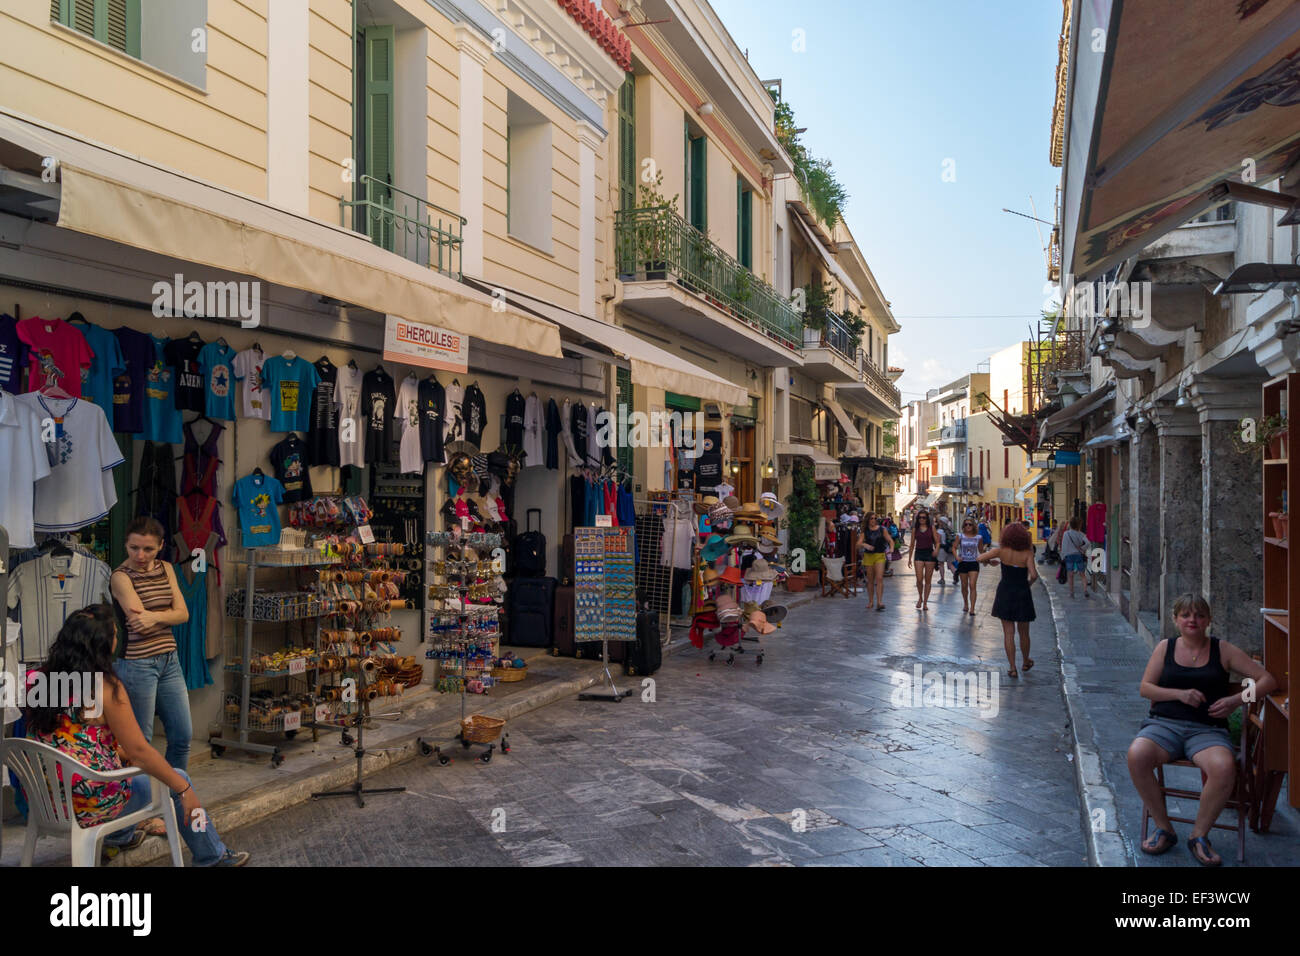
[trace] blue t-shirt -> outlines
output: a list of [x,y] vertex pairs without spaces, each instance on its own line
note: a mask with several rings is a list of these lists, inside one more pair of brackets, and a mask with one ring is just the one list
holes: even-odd
[[145,430],[145,394],[148,372],[152,367],[155,356],[155,346],[149,335],[123,326],[113,332],[124,358],[125,371],[114,380],[113,409],[112,423],[114,431],[137,434]]
[[271,410],[270,431],[295,431],[308,432],[311,424],[310,408],[312,395],[319,381],[319,376],[313,364],[298,356],[291,361],[281,356],[276,356],[265,361],[262,368],[261,385],[264,397],[269,396]]
[[17,320],[10,315],[0,315],[0,389],[15,395],[21,393],[21,371],[26,362],[27,345],[17,337]]
[[213,342],[206,345],[199,353],[200,370],[205,382],[205,415],[215,420],[233,421],[235,417],[234,388],[235,375],[233,365],[236,353],[232,348]]
[[142,439],[179,445],[183,440],[181,411],[176,407],[174,394],[175,386],[175,372],[164,356],[164,351],[170,340],[150,335],[154,348],[153,364],[146,370],[144,386],[144,427]]
[[273,546],[280,542],[281,524],[277,506],[283,501],[284,491],[282,484],[274,477],[252,473],[238,480],[234,485],[232,501],[237,507],[242,535],[242,543],[245,548]]
[[73,323],[81,331],[94,355],[90,368],[81,370],[82,396],[103,409],[111,424],[114,407],[114,380],[126,371],[126,362],[117,337],[112,331],[89,324]]

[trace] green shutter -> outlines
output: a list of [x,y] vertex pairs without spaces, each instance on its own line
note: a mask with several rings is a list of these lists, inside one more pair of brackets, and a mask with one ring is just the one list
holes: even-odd
[[685,396],[671,392],[665,392],[665,404],[670,410],[698,412],[702,407],[700,398],[695,397]]
[[707,139],[702,136],[689,138],[690,165],[690,205],[689,212],[691,224],[702,233],[707,233],[707,174],[706,169]]
[[[394,28],[390,25],[367,27],[365,31],[366,51],[366,87],[365,92],[366,126],[365,173],[376,182],[369,183],[369,200],[389,211],[392,207],[392,192],[386,187],[392,185],[394,174],[393,159],[394,147],[393,112]],[[389,250],[394,248],[394,227],[375,205],[368,209],[369,233],[373,241]]]
[[635,134],[635,85],[633,76],[629,73],[619,91],[618,102],[619,136],[619,209],[626,210],[636,207],[636,157]]
[[746,189],[743,178],[738,177],[737,184],[737,260],[746,268],[752,270],[753,263],[752,248],[752,190]]

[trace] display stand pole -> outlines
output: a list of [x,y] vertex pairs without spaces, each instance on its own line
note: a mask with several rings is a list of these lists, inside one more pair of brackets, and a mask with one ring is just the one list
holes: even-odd
[[608,636],[602,638],[603,675],[609,687],[609,691],[591,691],[580,693],[578,700],[600,700],[616,702],[632,694],[632,690],[620,691],[616,686],[609,667]]
[[367,681],[364,670],[358,667],[358,708],[354,716],[357,735],[355,750],[356,766],[356,778],[352,786],[339,790],[312,793],[312,799],[353,796],[359,808],[365,807],[364,794],[376,794],[405,792],[405,787],[363,788],[364,728],[366,720],[364,693]]

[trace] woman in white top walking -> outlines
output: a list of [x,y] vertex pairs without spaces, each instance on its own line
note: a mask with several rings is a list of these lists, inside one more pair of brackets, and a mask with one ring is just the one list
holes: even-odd
[[979,568],[978,559],[983,550],[983,541],[978,532],[977,523],[973,517],[968,517],[962,523],[962,533],[957,537],[956,550],[957,564],[955,573],[960,582],[964,605],[963,612],[975,617],[976,591]]
[[[1061,536],[1060,551],[1068,576],[1071,599],[1075,597],[1075,577],[1086,575],[1086,556],[1089,542],[1081,530],[1079,517],[1075,516],[1070,519],[1068,528]],[[1090,597],[1086,576],[1082,585],[1084,597]]]

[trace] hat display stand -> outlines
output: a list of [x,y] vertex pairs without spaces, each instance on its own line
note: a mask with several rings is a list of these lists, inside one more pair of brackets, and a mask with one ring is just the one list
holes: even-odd
[[[778,628],[768,623],[758,611],[744,611],[747,605],[757,605],[770,596],[771,585],[777,576],[758,549],[763,533],[773,531],[773,521],[753,502],[734,508],[735,521],[730,533],[722,539],[728,546],[724,553],[712,536],[702,549],[697,541],[695,581],[698,596],[692,627],[692,643],[703,649],[707,639],[716,644],[707,651],[708,661],[713,662],[724,652],[726,664],[733,666],[738,656],[748,653],[744,642],[758,642],[760,646],[750,649],[757,667],[762,665],[766,653],[760,639]],[[762,561],[756,572],[752,564],[748,573],[741,570],[741,560],[748,552],[753,552],[755,564]],[[721,559],[723,553],[727,555],[727,566],[720,575],[714,568],[714,562]],[[711,588],[717,588],[718,594],[711,607],[705,605],[705,596]]]

